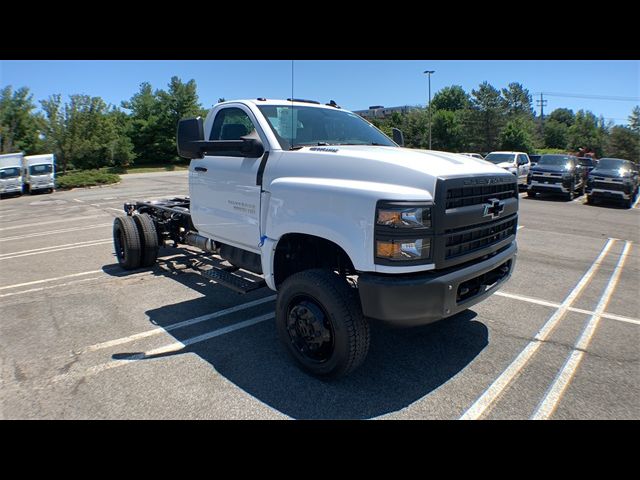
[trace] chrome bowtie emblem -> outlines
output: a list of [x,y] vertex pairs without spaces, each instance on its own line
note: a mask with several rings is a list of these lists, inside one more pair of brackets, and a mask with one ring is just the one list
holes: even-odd
[[500,216],[504,209],[504,202],[494,198],[495,199],[489,199],[487,203],[484,206],[484,210],[483,217],[489,216],[492,218],[496,218]]

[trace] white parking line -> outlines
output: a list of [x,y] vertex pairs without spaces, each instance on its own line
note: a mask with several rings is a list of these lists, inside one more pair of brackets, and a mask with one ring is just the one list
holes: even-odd
[[[560,308],[561,304],[560,303],[548,301],[532,297],[513,294],[500,291],[496,291],[495,295],[531,303],[554,308]],[[607,313],[602,313],[600,317],[633,324],[640,325],[640,319],[623,316]],[[587,310],[573,307],[569,307],[568,311],[582,314],[593,315],[594,311]]]
[[17,225],[8,227],[0,228],[0,231],[3,231],[28,227],[46,225],[49,224],[65,222],[82,220],[94,218],[104,217],[104,215],[85,215],[85,216],[54,220],[28,224]]
[[275,300],[277,296],[273,295],[268,297],[263,298],[232,307],[213,313],[186,320],[173,324],[148,330],[143,332],[125,337],[92,345],[83,349],[80,353],[85,353],[128,343],[144,338],[167,332],[199,323],[233,313],[259,305]]
[[72,249],[102,245],[108,244],[112,243],[113,239],[101,239],[92,241],[75,243],[75,244],[60,245],[61,248],[47,247],[19,252],[14,252],[0,255],[0,261],[12,259],[41,254],[50,253]]
[[[176,342],[139,354],[135,354],[127,359],[115,360],[91,367],[82,374],[83,377],[97,374],[101,372],[129,364],[133,362],[157,355],[179,351],[187,346],[202,342],[228,333],[260,323],[274,318],[274,312],[263,315],[246,320],[229,326],[214,330],[204,334],[186,339],[181,342]],[[66,373],[57,376],[52,379],[53,382],[58,382],[74,375],[70,373]]]
[[637,199],[636,200],[633,204],[631,208],[636,208],[638,204],[640,201],[640,194],[639,194]]
[[597,328],[600,319],[616,287],[623,267],[632,243],[627,241],[603,294],[600,299],[595,311],[589,320],[569,357],[549,388],[546,394],[530,419],[539,420],[549,419],[557,407],[566,389],[574,375]]
[[519,230],[525,227],[523,226],[525,225],[519,225],[517,228],[517,230]]
[[44,232],[40,232],[18,236],[0,238],[0,242],[10,241],[41,236],[45,236],[84,230],[88,229],[92,229],[112,225],[111,223],[103,223],[101,224],[97,224],[80,227],[76,227]]
[[38,284],[47,283],[55,281],[60,280],[93,274],[100,273],[104,270],[94,270],[73,274],[63,276],[40,280],[22,283],[16,284],[0,287],[0,290],[12,289],[21,287],[34,285]]
[[532,357],[539,347],[547,338],[566,313],[568,309],[591,279],[600,266],[602,261],[616,240],[609,238],[597,258],[559,307],[538,332],[534,338],[507,368],[462,415],[459,419],[479,419],[494,403]]

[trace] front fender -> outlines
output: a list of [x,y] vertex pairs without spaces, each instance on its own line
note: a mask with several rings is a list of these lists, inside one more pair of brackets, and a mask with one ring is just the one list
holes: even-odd
[[[296,233],[307,234],[326,239],[335,243],[347,253],[356,269],[360,271],[374,271],[373,254],[373,239],[375,208],[378,200],[413,201],[432,201],[432,194],[426,190],[399,185],[371,182],[326,178],[287,177],[274,180],[267,188],[269,191],[264,233],[265,239],[276,241],[287,233]],[[264,248],[263,253],[263,269],[268,262],[268,272],[272,271],[274,248]]]

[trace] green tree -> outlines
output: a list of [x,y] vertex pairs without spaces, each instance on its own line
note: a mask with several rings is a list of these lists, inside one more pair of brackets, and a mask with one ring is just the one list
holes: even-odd
[[127,132],[133,147],[138,163],[144,163],[157,162],[161,161],[163,153],[161,137],[162,135],[160,121],[160,102],[149,83],[145,82],[140,85],[139,91],[129,100],[122,102],[122,107],[130,111]]
[[432,112],[441,110],[456,111],[468,108],[470,104],[470,99],[468,95],[461,86],[457,85],[446,87],[438,91],[434,96],[431,102]]
[[33,102],[33,96],[27,87],[23,87],[13,92],[12,86],[6,86],[0,92],[0,153],[10,153],[22,151],[28,154],[41,153],[42,143],[40,136],[43,126],[43,118],[32,111],[37,107]]
[[544,146],[548,148],[566,149],[567,145],[568,127],[565,123],[552,119],[545,122],[544,137]]
[[517,118],[508,122],[500,135],[500,144],[502,150],[514,151],[531,152],[533,151],[533,144],[527,123],[521,119]]
[[523,115],[528,116],[533,116],[532,97],[528,90],[521,84],[516,82],[511,82],[507,88],[502,88],[502,95],[504,99],[506,113],[512,116],[519,116]]
[[433,115],[432,122],[432,148],[436,150],[459,152],[464,149],[465,144],[464,137],[464,130],[459,111],[439,110]]
[[553,111],[547,118],[549,120],[553,120],[566,125],[567,127],[572,126],[575,120],[575,116],[572,110],[564,108],[558,108]]
[[124,113],[108,105],[99,97],[92,97],[85,95],[71,95],[68,102],[63,105],[61,95],[53,95],[41,103],[46,118],[45,129],[45,143],[55,153],[65,172],[69,166],[85,169],[129,164],[134,157],[132,144],[126,135],[126,119]]
[[505,103],[498,90],[486,81],[479,86],[478,90],[472,90],[472,114],[467,120],[469,126],[474,132],[473,144],[478,146],[480,151],[487,152],[494,150],[498,147],[499,141],[499,135],[504,123]]
[[640,106],[635,106],[632,110],[632,112],[628,119],[629,119],[629,128],[633,131],[637,133],[640,133]]
[[640,133],[634,132],[631,128],[622,126],[615,126],[611,128],[606,148],[606,156],[625,159],[640,163]]
[[568,134],[567,138],[568,142],[567,147],[573,151],[577,151],[581,148],[589,149],[595,152],[598,157],[602,157],[605,132],[602,123],[599,124],[598,120],[594,114],[589,111],[579,110],[576,114],[574,123],[568,129]]

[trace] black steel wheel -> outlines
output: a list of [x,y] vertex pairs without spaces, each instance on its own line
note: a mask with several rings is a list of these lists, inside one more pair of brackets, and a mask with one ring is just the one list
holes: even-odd
[[323,378],[336,378],[347,375],[359,366],[365,359],[369,346],[369,326],[362,313],[357,291],[349,286],[346,281],[331,271],[319,269],[298,272],[286,279],[280,287],[276,307],[276,323],[280,339],[301,368],[310,374]]
[[153,265],[157,259],[159,247],[159,240],[155,225],[151,217],[147,214],[139,214],[132,217],[136,224],[141,242],[141,267],[148,267]]
[[127,216],[125,217],[118,217],[114,218],[113,231],[114,248],[119,263],[121,267],[127,270],[137,269],[140,265],[141,259],[141,246],[140,237],[135,223],[132,217]]

